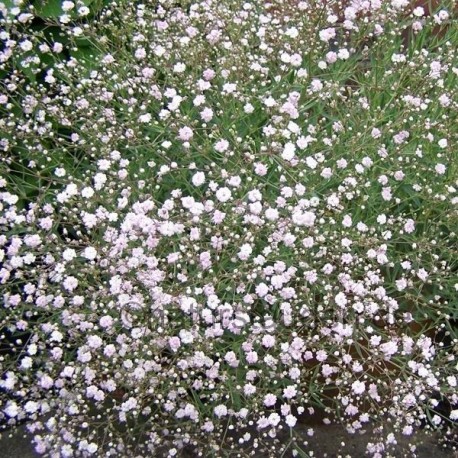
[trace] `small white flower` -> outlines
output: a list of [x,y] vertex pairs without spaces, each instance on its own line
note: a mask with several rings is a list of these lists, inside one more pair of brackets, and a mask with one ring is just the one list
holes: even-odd
[[180,339],[183,344],[189,344],[193,343],[194,339],[194,338],[191,332],[182,329],[179,333],[179,335]]
[[345,307],[345,306],[347,303],[348,302],[346,297],[344,293],[342,291],[335,296],[335,303],[341,307]]
[[220,202],[224,203],[230,200],[232,196],[231,191],[230,189],[226,187],[221,187],[223,188],[219,188],[216,192],[216,197]]
[[446,166],[444,164],[440,163],[436,165],[435,168],[436,174],[437,172],[440,176],[441,175],[445,174],[446,170]]
[[403,291],[408,285],[406,279],[402,278],[397,280],[396,281],[396,287],[398,291]]
[[20,43],[20,48],[24,51],[26,52],[31,50],[33,49],[33,45],[31,41],[29,40],[25,40]]
[[192,180],[192,182],[194,186],[201,186],[205,181],[206,177],[204,172],[197,172],[193,175]]
[[415,231],[415,223],[413,219],[408,219],[404,225],[404,231],[409,234]]
[[272,96],[270,96],[264,100],[264,104],[269,108],[271,108],[278,104]]
[[323,88],[323,83],[318,79],[313,79],[311,83],[310,88],[312,92],[318,92],[322,90]]
[[78,14],[81,16],[86,16],[90,13],[90,9],[89,8],[85,6],[81,6],[78,10]]
[[438,141],[438,144],[440,148],[446,148],[448,145],[448,140],[444,138]]
[[390,357],[395,354],[398,350],[398,344],[397,346],[396,342],[390,341],[383,344],[379,347],[381,351],[385,354],[386,357]]
[[71,276],[67,276],[69,277],[66,277],[63,283],[64,288],[68,291],[71,292],[75,289],[76,289],[78,285],[78,281],[75,277]]
[[146,51],[143,47],[139,47],[141,48],[136,49],[135,53],[135,57],[140,60],[145,58],[146,56]]
[[20,368],[24,369],[28,369],[32,367],[33,363],[33,360],[28,355],[21,360]]
[[281,419],[281,417],[276,413],[271,413],[268,418],[268,421],[270,425],[274,427],[278,425],[280,423]]
[[290,399],[294,398],[297,394],[297,389],[292,385],[290,385],[283,390],[283,395],[285,398]]
[[63,1],[62,4],[62,10],[65,12],[69,11],[73,9],[75,5],[72,1]]
[[263,402],[266,407],[271,407],[275,405],[277,401],[277,397],[275,395],[271,394],[267,394],[264,398]]
[[96,453],[98,449],[98,445],[94,443],[90,443],[86,448],[86,451],[91,454],[92,454]]
[[328,42],[332,39],[335,38],[336,34],[335,28],[326,28],[328,29],[324,29],[319,32],[319,37],[321,41]]
[[246,243],[241,246],[239,251],[238,254],[239,259],[245,261],[249,258],[252,253],[252,248],[250,244]]
[[10,401],[7,405],[5,409],[3,411],[5,412],[7,416],[12,418],[16,417],[19,413],[19,408],[18,406],[14,401]]
[[260,297],[264,297],[268,294],[269,290],[268,286],[264,283],[261,283],[257,285],[255,290],[257,295]]
[[290,142],[288,142],[284,147],[282,154],[282,158],[287,161],[291,161],[294,158],[295,154],[296,148],[294,144]]
[[337,55],[339,59],[343,60],[347,60],[350,56],[350,54],[348,50],[344,48],[343,48],[339,50]]
[[182,141],[188,141],[192,139],[193,137],[193,132],[191,128],[187,126],[186,126],[179,129],[179,139]]
[[290,414],[286,416],[285,421],[287,425],[291,428],[292,428],[296,425],[297,421],[297,418],[293,415]]
[[139,116],[138,120],[140,121],[138,122],[145,124],[151,122],[152,116],[150,113],[146,113],[144,114]]
[[67,248],[62,254],[63,259],[66,261],[70,261],[76,257],[77,255],[75,250],[70,248]]
[[174,65],[173,70],[176,73],[183,73],[185,71],[186,67],[187,66],[183,63],[178,63]]
[[203,121],[208,122],[213,118],[214,113],[212,109],[207,107],[203,109],[200,114]]
[[316,217],[314,213],[309,211],[301,212],[297,212],[293,213],[292,218],[293,223],[299,226],[313,227],[316,219]]
[[226,416],[228,412],[228,410],[226,406],[221,404],[222,405],[219,405],[214,408],[214,415],[220,418]]
[[356,381],[352,383],[352,391],[356,394],[361,394],[365,391],[366,387],[365,388],[365,383],[360,381]]
[[92,247],[87,247],[83,252],[82,256],[87,259],[89,260],[93,260],[97,257],[97,253],[98,254],[96,249]]
[[37,402],[33,401],[29,401],[25,404],[24,408],[26,412],[30,413],[34,413],[38,410],[39,406],[39,405]]
[[101,347],[103,343],[103,341],[99,336],[95,335],[92,335],[87,338],[87,343],[89,347],[93,349],[97,349]]
[[216,143],[214,147],[216,151],[222,153],[226,151],[229,147],[229,143],[227,140],[223,139]]
[[250,103],[246,103],[244,107],[244,111],[246,114],[250,114],[254,112],[254,106]]
[[82,191],[81,193],[82,197],[87,198],[88,198],[92,197],[95,193],[95,191],[90,187],[85,187]]
[[260,163],[255,163],[254,166],[254,171],[256,175],[260,176],[264,176],[267,174],[268,170],[266,166],[264,164]]

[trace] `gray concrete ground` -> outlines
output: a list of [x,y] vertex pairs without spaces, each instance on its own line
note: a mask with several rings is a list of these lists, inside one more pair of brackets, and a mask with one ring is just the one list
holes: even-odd
[[34,450],[32,445],[30,436],[28,436],[24,426],[21,426],[15,433],[3,432],[0,441],[0,458],[35,458],[39,456]]
[[[313,458],[361,458],[365,457],[366,444],[370,438],[369,434],[349,436],[339,425],[314,427],[315,433],[312,438],[307,435],[308,426],[298,426],[301,438],[299,442],[308,441],[310,448],[315,450]],[[415,455],[408,451],[408,440],[400,440],[398,446],[385,455],[396,458],[408,457],[427,458],[458,458],[458,451],[441,447],[438,438],[434,436],[429,436],[420,431],[415,437],[416,450]],[[14,433],[5,432],[0,439],[0,458],[35,458],[40,457],[34,451],[24,426]],[[268,455],[260,454],[259,458],[267,457]],[[284,457],[291,456],[288,452]],[[276,458],[271,453],[270,458]],[[132,457],[118,457],[122,458],[134,458]],[[280,457],[280,453],[276,456]]]

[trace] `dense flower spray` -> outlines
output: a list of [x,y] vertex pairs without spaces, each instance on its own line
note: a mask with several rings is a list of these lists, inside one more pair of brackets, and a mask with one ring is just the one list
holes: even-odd
[[[0,248],[2,403],[0,417],[6,427],[26,421],[38,453],[53,457],[92,456],[175,456],[187,446],[200,456],[289,452],[295,456],[313,446],[291,441],[271,446],[286,430],[294,438],[296,425],[321,409],[325,423],[342,422],[351,435],[376,425],[367,453],[380,457],[396,443],[395,435],[411,436],[431,418],[429,429],[446,429],[457,420],[456,331],[458,193],[457,133],[458,35],[448,24],[454,17],[451,1],[430,12],[407,1],[178,1],[112,2],[90,21],[90,2],[64,1],[61,14],[46,33],[33,32],[34,8],[26,1],[3,7],[0,60],[5,76],[1,87]],[[92,42],[94,53],[90,60],[75,50]]]

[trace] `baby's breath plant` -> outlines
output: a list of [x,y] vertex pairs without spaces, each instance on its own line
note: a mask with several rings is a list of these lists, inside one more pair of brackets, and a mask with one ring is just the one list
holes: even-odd
[[396,444],[403,435],[413,454],[417,430],[438,431],[450,442],[458,416],[457,374],[458,206],[458,30],[453,2],[412,2],[407,0],[301,1],[88,1],[38,2],[1,1],[0,172],[1,403],[0,419],[6,430],[25,422],[37,453],[50,457],[97,456],[178,456],[186,451],[199,456],[306,456],[320,446],[297,435],[297,427],[319,416],[325,424],[342,423],[350,435],[369,430],[367,453],[376,457],[402,453]]

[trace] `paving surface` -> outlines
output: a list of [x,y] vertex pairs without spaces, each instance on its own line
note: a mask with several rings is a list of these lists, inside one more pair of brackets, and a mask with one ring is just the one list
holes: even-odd
[[31,437],[28,436],[24,426],[21,426],[15,433],[3,432],[0,441],[0,458],[35,458],[41,456],[34,452],[34,449],[31,443]]
[[[297,443],[301,444],[305,441],[309,442],[310,449],[314,449],[315,453],[310,457],[319,458],[364,458],[367,443],[370,439],[370,435],[348,435],[340,425],[314,427],[314,437],[307,436],[307,426],[299,426],[298,431],[301,437]],[[425,458],[458,458],[458,451],[451,449],[446,449],[440,445],[438,438],[434,436],[428,436],[420,431],[415,437],[416,453],[409,452],[408,440],[400,439],[397,446],[384,456],[396,458],[408,457]],[[41,456],[34,452],[30,436],[28,436],[24,425],[14,433],[4,433],[0,439],[0,458],[36,458]],[[280,452],[276,455],[274,451],[271,455],[259,454],[258,458],[282,456]],[[286,453],[282,458],[291,457],[291,453]],[[134,458],[120,456],[117,458]],[[303,447],[306,451],[308,447]]]

